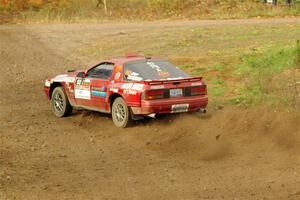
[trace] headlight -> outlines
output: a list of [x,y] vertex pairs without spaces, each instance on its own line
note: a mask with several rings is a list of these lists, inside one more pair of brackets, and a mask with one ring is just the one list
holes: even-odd
[[51,83],[49,80],[46,80],[45,82],[45,86],[48,87],[50,87]]

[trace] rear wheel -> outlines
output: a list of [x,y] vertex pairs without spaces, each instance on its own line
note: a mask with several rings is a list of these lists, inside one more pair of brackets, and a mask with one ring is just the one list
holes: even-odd
[[53,92],[51,97],[52,107],[53,113],[58,117],[62,117],[67,116],[71,114],[73,109],[72,108],[67,97],[63,88],[63,87],[59,86],[61,87],[56,87]]
[[112,119],[115,125],[118,127],[124,128],[129,125],[130,120],[131,122],[130,110],[127,105],[123,98],[119,97],[115,99],[112,106]]

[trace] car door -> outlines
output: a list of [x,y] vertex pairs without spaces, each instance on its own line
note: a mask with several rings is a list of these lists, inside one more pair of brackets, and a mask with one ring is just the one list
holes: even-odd
[[114,65],[113,63],[109,63],[105,62],[107,63],[102,63],[98,65],[91,70],[88,71],[87,74],[86,78],[90,80],[90,84],[91,100],[89,105],[93,108],[100,111],[105,112],[109,110],[107,103],[108,93],[108,86],[111,80],[112,73],[114,69]]

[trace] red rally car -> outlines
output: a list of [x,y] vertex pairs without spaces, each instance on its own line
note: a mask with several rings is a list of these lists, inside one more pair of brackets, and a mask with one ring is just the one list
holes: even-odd
[[155,114],[161,114],[200,111],[204,111],[208,103],[207,90],[206,86],[201,77],[192,77],[187,74],[169,62],[161,59],[139,56],[126,56],[126,57],[107,60],[96,65],[87,70],[70,71],[66,74],[59,75],[45,81],[44,91],[51,102],[53,113],[58,117],[68,116],[72,113],[73,108],[91,110],[106,113],[111,113],[114,124],[118,127],[126,127],[130,121],[140,119],[146,116],[155,116]]

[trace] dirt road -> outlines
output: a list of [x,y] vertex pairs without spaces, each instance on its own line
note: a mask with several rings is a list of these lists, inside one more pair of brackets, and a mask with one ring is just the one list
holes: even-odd
[[92,42],[97,39],[113,35],[133,32],[163,30],[190,27],[249,25],[288,24],[300,24],[300,19],[279,19],[273,20],[188,21],[115,24],[29,25],[0,25],[0,173],[0,199],[128,199],[288,199],[300,199],[300,193],[300,118],[295,114],[264,108],[237,108],[228,106],[218,111],[211,107],[207,115],[191,114],[165,117],[157,120],[145,120],[128,129],[119,129],[114,127],[109,116],[97,113],[76,111],[73,115],[67,118],[59,119],[52,115],[49,104],[43,94],[43,81],[45,77],[64,72],[71,66],[79,67],[85,63],[92,64],[85,58],[76,56],[74,51],[81,46]]

